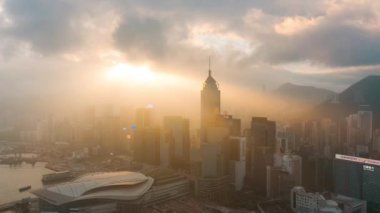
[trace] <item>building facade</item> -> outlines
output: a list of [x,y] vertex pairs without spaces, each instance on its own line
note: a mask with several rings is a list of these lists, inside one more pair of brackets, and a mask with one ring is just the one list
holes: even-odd
[[266,168],[273,165],[273,158],[275,150],[276,142],[276,123],[267,119],[263,117],[253,117],[251,121],[251,127],[245,131],[245,135],[247,138],[247,145],[246,168],[246,179],[248,183],[252,184],[253,188],[257,193],[265,196],[266,192]]
[[368,203],[368,212],[380,212],[380,161],[370,159],[344,155],[336,154],[334,162],[334,189],[336,193],[355,198],[360,199],[366,200]]

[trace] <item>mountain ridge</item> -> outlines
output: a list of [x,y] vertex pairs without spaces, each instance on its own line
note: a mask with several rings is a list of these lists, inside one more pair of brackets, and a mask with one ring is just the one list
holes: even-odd
[[337,119],[342,119],[349,115],[349,114],[356,113],[362,105],[369,105],[373,113],[373,123],[375,128],[380,128],[380,75],[370,75],[361,79],[350,86],[340,93],[334,98],[326,101],[314,108],[314,116],[323,117],[329,117]]
[[310,104],[312,105],[319,104],[334,97],[336,93],[332,91],[327,89],[304,85],[300,85],[288,82],[281,85],[277,88],[276,89],[271,91],[271,94],[275,96],[276,97],[281,98],[288,101],[296,101],[301,103]]

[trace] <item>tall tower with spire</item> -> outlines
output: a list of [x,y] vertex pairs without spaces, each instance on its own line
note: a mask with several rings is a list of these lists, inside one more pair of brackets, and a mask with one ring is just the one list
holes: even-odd
[[212,72],[210,68],[210,62],[209,60],[209,65],[208,76],[205,82],[204,83],[203,88],[201,92],[201,130],[205,131],[208,127],[210,127],[215,126],[218,118],[220,114],[220,93],[219,86],[217,82],[212,76]]

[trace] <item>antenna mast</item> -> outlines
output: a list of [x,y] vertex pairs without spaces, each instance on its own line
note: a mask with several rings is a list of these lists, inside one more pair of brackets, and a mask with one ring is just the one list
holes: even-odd
[[209,76],[211,76],[211,57],[209,55]]

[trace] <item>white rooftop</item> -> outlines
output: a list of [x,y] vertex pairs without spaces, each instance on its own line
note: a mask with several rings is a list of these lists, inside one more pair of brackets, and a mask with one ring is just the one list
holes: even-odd
[[43,188],[32,193],[44,200],[55,205],[60,205],[78,200],[95,199],[105,199],[128,200],[135,200],[139,198],[149,190],[153,183],[154,179],[137,172],[127,172],[122,172],[93,173],[82,176],[73,181],[56,185]]

